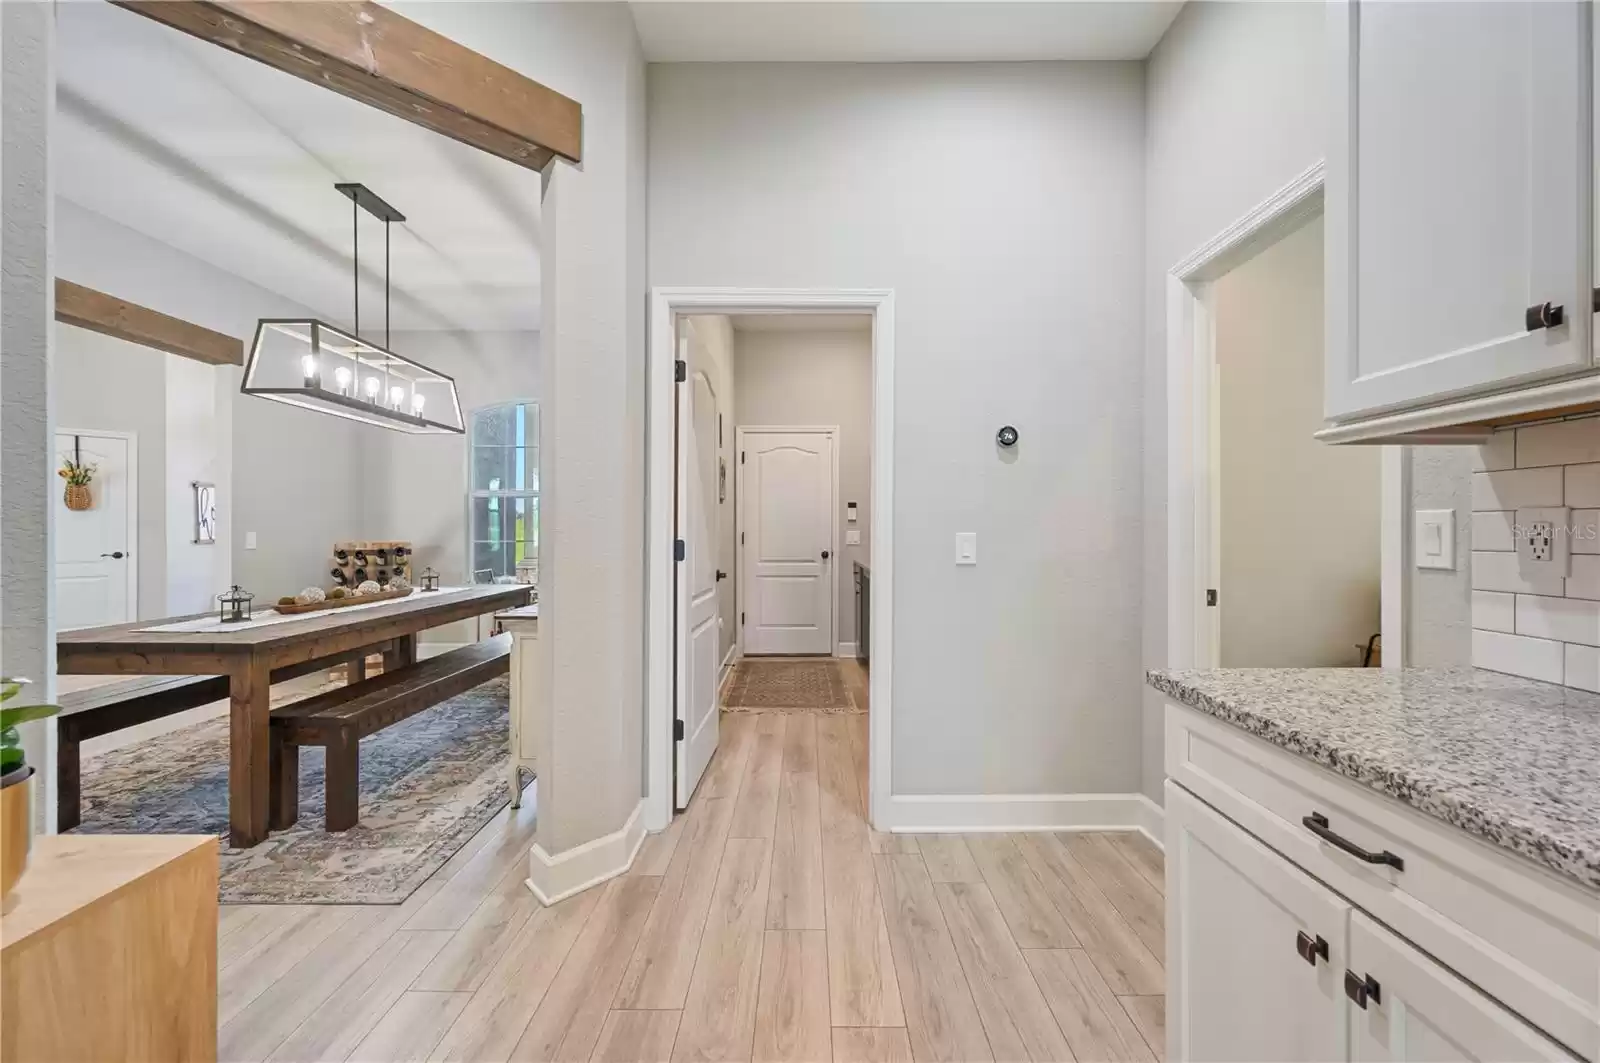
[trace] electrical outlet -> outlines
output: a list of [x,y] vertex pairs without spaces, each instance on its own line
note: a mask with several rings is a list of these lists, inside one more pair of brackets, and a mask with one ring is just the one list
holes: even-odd
[[1543,576],[1564,577],[1568,575],[1570,555],[1571,523],[1570,509],[1563,507],[1524,509],[1515,511],[1514,528],[1519,571],[1525,576]]

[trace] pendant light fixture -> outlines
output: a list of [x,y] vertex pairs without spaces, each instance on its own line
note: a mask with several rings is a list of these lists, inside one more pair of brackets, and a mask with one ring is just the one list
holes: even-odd
[[[316,319],[260,319],[241,385],[241,392],[411,434],[464,433],[464,423],[454,379],[389,350],[389,273],[390,223],[406,221],[404,216],[360,183],[338,183],[334,188],[352,201],[354,328],[350,332]],[[383,347],[360,338],[359,247],[359,212],[363,210],[385,222],[385,334]]]

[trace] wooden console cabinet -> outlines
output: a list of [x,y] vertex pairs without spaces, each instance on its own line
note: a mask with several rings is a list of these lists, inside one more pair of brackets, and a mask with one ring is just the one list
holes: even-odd
[[217,1050],[217,925],[218,839],[212,836],[57,836],[36,837],[28,869],[0,916],[0,1059],[5,1063],[108,1063],[126,1060],[215,1061]]

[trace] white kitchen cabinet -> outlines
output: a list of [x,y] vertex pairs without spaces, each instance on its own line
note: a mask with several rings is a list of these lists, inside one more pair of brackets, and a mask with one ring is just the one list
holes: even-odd
[[1595,165],[1592,144],[1591,5],[1573,0],[1521,1],[1358,2],[1329,4],[1333,119],[1327,163],[1325,415],[1331,423],[1358,422],[1490,393],[1512,391],[1594,369],[1591,265],[1594,237],[1590,211]]
[[1572,1057],[1513,1015],[1359,911],[1353,914],[1350,926],[1350,1057],[1359,1063],[1433,1063],[1437,1061],[1499,1061],[1521,1063],[1538,1060],[1570,1062]]
[[1167,959],[1173,1009],[1168,1018],[1169,1056],[1180,1061],[1329,1061],[1346,1059],[1346,1002],[1342,989],[1349,904],[1258,842],[1186,791],[1169,781],[1166,788],[1166,850],[1170,881],[1182,884],[1169,902]]

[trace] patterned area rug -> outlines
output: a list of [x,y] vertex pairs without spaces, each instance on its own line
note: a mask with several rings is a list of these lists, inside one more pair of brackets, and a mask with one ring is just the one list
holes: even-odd
[[865,710],[857,706],[846,687],[838,661],[826,658],[744,658],[737,663],[723,698],[725,712],[808,712],[857,713]]
[[212,720],[86,760],[83,771],[83,820],[79,833],[214,833],[223,838],[219,896],[223,903],[400,904],[507,804],[509,679],[500,677],[363,740],[361,744],[360,824],[348,831],[331,835],[323,830],[323,750],[302,749],[300,817],[294,829],[273,832],[265,842],[246,851],[227,848],[228,719]]

